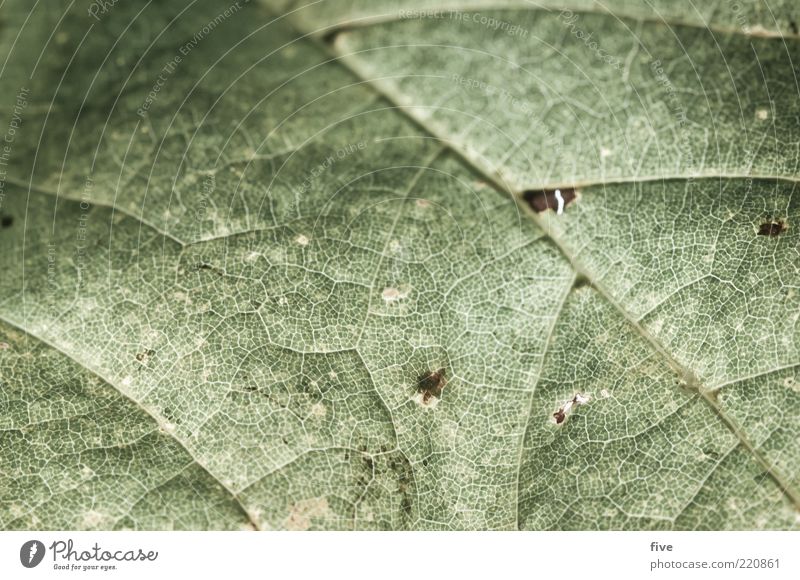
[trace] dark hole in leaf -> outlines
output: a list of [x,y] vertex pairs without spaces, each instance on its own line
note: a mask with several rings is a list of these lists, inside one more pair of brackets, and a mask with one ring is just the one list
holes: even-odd
[[13,224],[14,220],[13,216],[7,215],[3,215],[0,219],[0,227],[4,228],[8,228],[9,227]]
[[560,409],[554,413],[553,416],[556,422],[556,424],[560,424],[564,422],[566,416],[563,410]]
[[[523,193],[523,198],[535,212],[540,213],[549,209],[558,212],[560,206],[562,210],[569,204],[574,201],[577,196],[574,188],[565,188],[563,189],[541,190],[528,190]],[[562,201],[558,201],[560,196]]]
[[429,402],[431,397],[441,398],[442,392],[446,384],[445,371],[444,367],[437,370],[428,372],[418,377],[417,386],[418,392],[422,393],[424,403]]
[[758,235],[763,236],[768,236],[772,237],[777,236],[784,232],[786,229],[785,223],[779,220],[773,221],[771,220],[761,224],[759,228]]

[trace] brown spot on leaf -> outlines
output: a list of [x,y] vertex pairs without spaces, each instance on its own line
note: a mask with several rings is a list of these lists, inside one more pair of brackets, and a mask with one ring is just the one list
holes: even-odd
[[413,506],[410,498],[408,494],[404,492],[402,496],[401,503],[400,507],[403,513],[406,518],[411,518],[413,510]]
[[447,382],[444,367],[437,370],[428,372],[418,377],[417,389],[422,395],[422,402],[427,404],[434,397],[441,399],[442,392]]
[[374,470],[374,461],[372,457],[368,455],[365,455],[361,457],[364,464],[364,465],[368,471],[373,472]]
[[576,276],[573,286],[576,289],[578,289],[586,287],[590,287],[592,284],[590,280],[583,274],[580,274]]
[[141,362],[145,362],[147,359],[155,354],[155,351],[151,349],[148,349],[144,351],[136,354],[135,357],[137,361]]
[[758,235],[763,236],[775,237],[783,233],[787,228],[786,224],[780,220],[770,220],[761,224],[758,231]]
[[588,403],[590,399],[590,396],[579,393],[576,393],[570,400],[565,403],[555,412],[553,414],[554,421],[558,425],[562,424],[570,413],[578,406]]
[[577,195],[574,188],[561,188],[559,189],[537,190],[528,190],[523,193],[523,198],[535,212],[540,213],[549,209],[554,211],[558,211],[559,203],[557,193],[558,191],[563,201],[563,207],[567,206],[576,199]]

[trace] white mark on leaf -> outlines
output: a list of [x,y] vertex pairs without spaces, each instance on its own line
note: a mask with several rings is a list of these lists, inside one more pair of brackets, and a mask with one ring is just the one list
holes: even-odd
[[555,192],[555,196],[558,203],[557,210],[557,214],[559,215],[563,213],[564,206],[565,202],[562,196],[560,189],[556,189]]
[[558,425],[562,424],[573,410],[577,407],[585,404],[590,401],[590,396],[585,394],[576,393],[573,398],[564,403],[552,416],[554,422]]
[[390,303],[406,298],[408,296],[409,292],[408,288],[401,286],[400,288],[388,287],[384,289],[382,293],[382,297],[385,302]]

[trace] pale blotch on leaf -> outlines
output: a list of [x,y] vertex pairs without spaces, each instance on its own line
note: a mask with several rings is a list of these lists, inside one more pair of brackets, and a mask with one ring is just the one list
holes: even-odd
[[292,505],[284,525],[285,529],[295,531],[302,531],[307,530],[311,527],[313,518],[326,518],[330,513],[329,503],[325,496],[320,498],[313,498],[299,501]]
[[387,303],[392,303],[403,299],[407,297],[410,291],[408,287],[402,286],[400,288],[388,287],[383,290],[382,295],[383,300]]
[[299,234],[295,239],[295,241],[298,245],[302,246],[306,246],[310,243],[308,242],[310,241],[308,237],[302,234]]
[[95,528],[100,527],[104,523],[106,519],[106,515],[100,512],[94,510],[90,510],[83,515],[82,522],[84,528]]

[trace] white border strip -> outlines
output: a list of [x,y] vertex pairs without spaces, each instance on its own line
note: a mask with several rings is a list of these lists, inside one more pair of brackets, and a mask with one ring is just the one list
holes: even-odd
[[[332,578],[363,579],[482,578],[632,578],[800,578],[799,536],[797,532],[446,532],[259,532],[0,532],[0,578],[112,578],[116,579],[191,578]],[[43,559],[35,568],[26,569],[20,562],[22,545],[31,540],[41,541],[47,549]],[[98,562],[93,555],[105,553],[118,557],[158,552],[155,560]],[[711,562],[757,561],[752,568],[711,569]],[[64,561],[64,547],[71,538],[76,558],[89,553],[88,561]],[[693,568],[677,569],[669,562],[695,563]],[[696,568],[701,562],[708,562],[708,569]],[[102,570],[102,565],[114,565],[116,569]],[[54,545],[60,552],[53,558]],[[654,562],[663,563],[651,571]],[[98,569],[82,570],[84,565]]]

